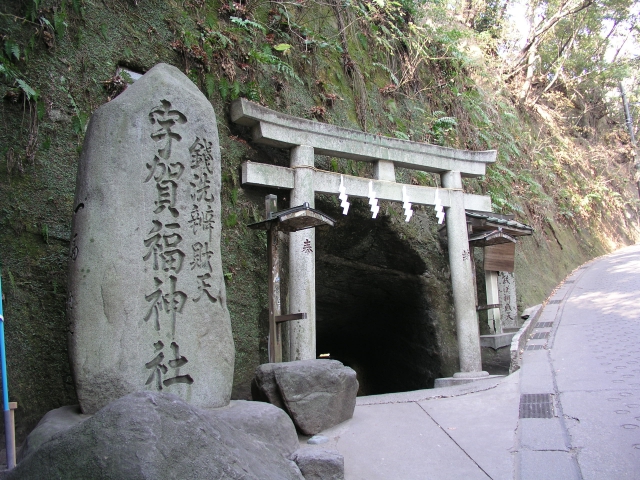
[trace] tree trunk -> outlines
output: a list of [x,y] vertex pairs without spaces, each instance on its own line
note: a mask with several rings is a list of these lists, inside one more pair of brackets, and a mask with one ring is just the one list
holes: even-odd
[[625,118],[625,122],[627,126],[634,155],[634,162],[635,172],[634,177],[638,190],[639,198],[640,196],[640,160],[638,156],[636,142],[634,133],[632,116],[630,111],[628,102],[623,84],[619,81],[619,88],[623,104]]
[[628,102],[623,84],[619,81],[619,88],[623,104],[625,120],[630,138],[631,143],[634,148],[636,147],[636,142],[633,127],[633,122]]
[[527,54],[527,66],[524,80],[519,93],[518,98],[521,104],[525,103],[531,88],[533,78],[535,71],[535,64],[537,59],[538,41],[534,41],[531,45]]

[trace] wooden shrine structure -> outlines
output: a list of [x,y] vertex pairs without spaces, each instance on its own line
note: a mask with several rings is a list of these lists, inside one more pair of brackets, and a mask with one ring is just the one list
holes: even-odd
[[307,312],[302,312],[285,315],[281,315],[280,267],[279,242],[279,232],[290,233],[317,227],[323,225],[335,226],[335,220],[321,212],[311,208],[308,203],[282,211],[277,211],[277,196],[268,194],[265,200],[266,220],[247,225],[250,229],[267,230],[267,246],[269,281],[268,287],[269,307],[269,339],[268,350],[269,362],[274,363],[282,362],[282,335],[281,328],[283,323],[298,320],[307,320]]

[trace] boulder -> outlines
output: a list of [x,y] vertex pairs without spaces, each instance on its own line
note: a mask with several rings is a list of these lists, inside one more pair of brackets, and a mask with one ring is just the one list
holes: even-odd
[[17,458],[18,462],[32,452],[36,450],[43,444],[58,434],[67,430],[91,417],[90,415],[82,414],[79,405],[61,407],[50,411],[45,415],[27,437],[18,453]]
[[69,351],[79,403],[84,413],[94,413],[109,403],[132,392],[150,390],[176,394],[196,406],[209,408],[227,405],[231,394],[235,353],[221,262],[220,243],[221,230],[220,213],[221,164],[216,117],[210,102],[180,70],[170,65],[158,64],[115,99],[97,109],[90,120],[79,162],[71,232],[67,313],[70,327]]
[[355,407],[358,384],[355,371],[336,360],[302,360],[283,363],[260,365],[256,371],[253,388],[255,392],[254,400],[267,401],[284,409],[289,415],[300,432],[307,435],[312,435],[352,418]]
[[188,404],[175,395],[146,391],[131,394],[109,404],[90,418],[56,435],[28,454],[7,476],[8,480],[45,478],[84,479],[198,479],[218,478],[231,479],[303,479],[297,466],[277,449],[258,437],[235,428],[221,415]]
[[294,453],[291,458],[295,461],[306,480],[344,480],[344,458],[339,452],[317,448],[301,448]]
[[251,386],[252,399],[256,401],[269,403],[281,409],[285,410],[286,408],[275,379],[274,366],[279,364],[271,363],[259,365],[256,371]]
[[208,411],[212,417],[220,419],[250,435],[255,436],[259,441],[277,448],[283,456],[288,458],[299,446],[299,442],[295,427],[289,416],[281,409],[267,403],[252,401],[231,401],[228,407]]

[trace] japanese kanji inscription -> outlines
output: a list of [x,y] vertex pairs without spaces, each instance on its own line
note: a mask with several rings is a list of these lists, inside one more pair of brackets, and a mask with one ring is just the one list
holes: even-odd
[[162,64],[155,67],[112,101],[99,108],[91,118],[80,158],[69,257],[69,297],[67,309],[70,325],[70,353],[79,400],[84,413],[93,413],[115,399],[134,391],[152,389],[175,394],[198,406],[215,407],[226,405],[230,398],[234,360],[234,349],[220,257],[220,155],[215,115],[211,105],[193,83],[176,68]]

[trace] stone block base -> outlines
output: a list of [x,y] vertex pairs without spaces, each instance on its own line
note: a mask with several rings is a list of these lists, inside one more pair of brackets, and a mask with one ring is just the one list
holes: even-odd
[[509,332],[511,333],[506,333],[491,335],[480,335],[480,343],[481,347],[489,347],[495,350],[506,346],[510,346],[513,338],[516,332]]

